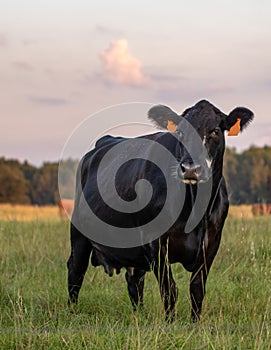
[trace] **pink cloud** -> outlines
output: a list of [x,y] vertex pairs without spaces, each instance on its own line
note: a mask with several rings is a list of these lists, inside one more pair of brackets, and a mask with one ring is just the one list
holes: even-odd
[[12,62],[13,66],[14,66],[19,69],[27,71],[29,71],[33,69],[34,69],[33,65],[27,62],[23,61],[14,61]]
[[2,33],[0,33],[0,47],[7,47],[8,45],[7,37]]
[[101,52],[100,53],[100,57],[103,64],[107,79],[117,84],[123,85],[142,86],[146,85],[148,82],[148,78],[143,74],[142,69],[142,64],[137,58],[133,57],[129,49],[127,40],[122,39],[120,40],[115,40],[111,42],[109,48]]

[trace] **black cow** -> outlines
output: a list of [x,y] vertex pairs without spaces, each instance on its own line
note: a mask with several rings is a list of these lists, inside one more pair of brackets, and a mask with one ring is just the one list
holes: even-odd
[[[173,278],[170,264],[179,262],[192,273],[190,281],[190,292],[192,307],[191,317],[195,322],[199,317],[205,292],[205,285],[210,268],[219,248],[222,230],[228,211],[229,204],[225,181],[222,173],[225,144],[224,132],[230,130],[233,134],[238,128],[242,131],[253,119],[253,112],[243,107],[237,107],[227,116],[206,100],[202,100],[179,116],[166,106],[159,105],[151,108],[147,116],[161,128],[174,127],[172,132],[160,132],[135,139],[143,142],[141,147],[150,158],[146,160],[133,157],[120,167],[116,175],[115,182],[117,193],[126,203],[138,201],[138,212],[119,211],[104,202],[99,192],[98,180],[98,168],[104,156],[115,147],[119,146],[130,139],[107,136],[98,141],[95,148],[83,157],[77,175],[77,192],[75,200],[75,207],[71,224],[71,253],[68,263],[68,280],[69,302],[77,302],[78,296],[91,255],[91,261],[94,266],[102,265],[108,274],[112,275],[115,269],[118,274],[122,267],[126,268],[126,278],[130,298],[134,308],[143,303],[144,274],[152,269],[158,281],[167,319],[174,317],[174,309],[177,297],[177,288]],[[82,204],[83,200],[100,219],[113,227],[129,228],[138,227],[144,244],[131,247],[110,246],[99,242],[99,235],[103,232],[95,232],[96,236],[91,236],[92,232],[85,233],[85,229],[81,229],[82,222],[88,222],[90,232],[95,230],[91,220]],[[180,212],[167,230],[153,240],[151,235],[146,239],[148,232],[140,229],[160,213],[166,200],[167,188],[165,177],[171,178],[176,187],[170,199],[170,205],[166,215],[172,221],[171,212],[179,205],[180,195],[185,199]],[[148,160],[152,158],[152,146],[147,141],[161,145],[166,148],[175,159],[175,164],[164,162],[168,172],[164,175],[155,164]],[[144,191],[135,190],[136,184],[141,178],[151,182],[153,191],[146,206],[142,209],[140,201]],[[198,192],[205,188],[208,190],[207,202],[196,205]],[[117,156],[108,161],[107,168],[113,168]],[[108,179],[105,175],[101,183],[106,189]],[[195,225],[187,225],[191,217],[196,219]],[[129,147],[124,146],[124,153],[129,153]],[[188,125],[192,126],[195,134],[189,129]],[[197,219],[197,209],[199,214]]]

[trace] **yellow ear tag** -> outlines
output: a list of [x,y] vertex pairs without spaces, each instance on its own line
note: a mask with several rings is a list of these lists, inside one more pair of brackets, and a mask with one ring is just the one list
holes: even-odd
[[167,124],[167,128],[169,132],[175,132],[177,128],[177,125],[170,120],[168,120]]
[[228,133],[228,136],[238,136],[239,133],[241,129],[241,124],[240,126],[241,120],[242,119],[238,118],[236,123],[231,127]]

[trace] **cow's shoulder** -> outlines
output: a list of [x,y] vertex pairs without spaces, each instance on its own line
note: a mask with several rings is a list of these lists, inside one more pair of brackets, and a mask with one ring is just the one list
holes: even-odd
[[95,144],[95,149],[105,146],[109,145],[113,145],[117,143],[129,140],[138,139],[146,139],[155,141],[161,143],[173,141],[174,137],[171,133],[167,132],[157,132],[155,133],[150,134],[134,137],[136,138],[128,138],[117,136],[117,137],[110,135],[106,135],[97,140]]
[[114,137],[110,135],[105,135],[96,141],[95,146],[94,148],[89,151],[82,157],[81,162],[81,166],[84,168],[89,162],[95,158],[102,158],[104,154],[107,150],[111,148],[118,143],[128,139],[127,138],[119,137]]
[[121,137],[116,137],[109,135],[105,135],[96,141],[95,146],[96,149],[104,146],[121,142],[127,140],[127,138]]

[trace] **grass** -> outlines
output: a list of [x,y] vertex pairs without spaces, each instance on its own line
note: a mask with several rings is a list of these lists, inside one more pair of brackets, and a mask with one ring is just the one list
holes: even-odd
[[252,205],[240,205],[238,206],[230,206],[229,211],[229,217],[234,218],[249,218],[249,219],[253,218]]
[[57,206],[50,205],[52,206],[42,206],[24,205],[0,204],[0,221],[25,221],[48,220],[57,220],[61,219],[59,209]]
[[271,279],[271,219],[267,218],[246,219],[242,218],[228,218],[220,249],[216,258],[207,283],[207,293],[204,303],[202,319],[198,324],[189,324],[190,304],[188,291],[189,275],[178,263],[173,266],[173,271],[179,290],[179,297],[177,305],[177,319],[171,325],[165,322],[157,284],[152,274],[148,273],[145,286],[145,309],[133,314],[128,296],[123,271],[120,276],[107,277],[101,268],[89,267],[81,292],[78,306],[71,311],[67,306],[66,275],[66,263],[69,253],[68,221],[51,220],[47,221],[0,221],[0,308],[0,349],[171,349],[270,349],[271,339],[270,329],[271,313],[270,291]]

